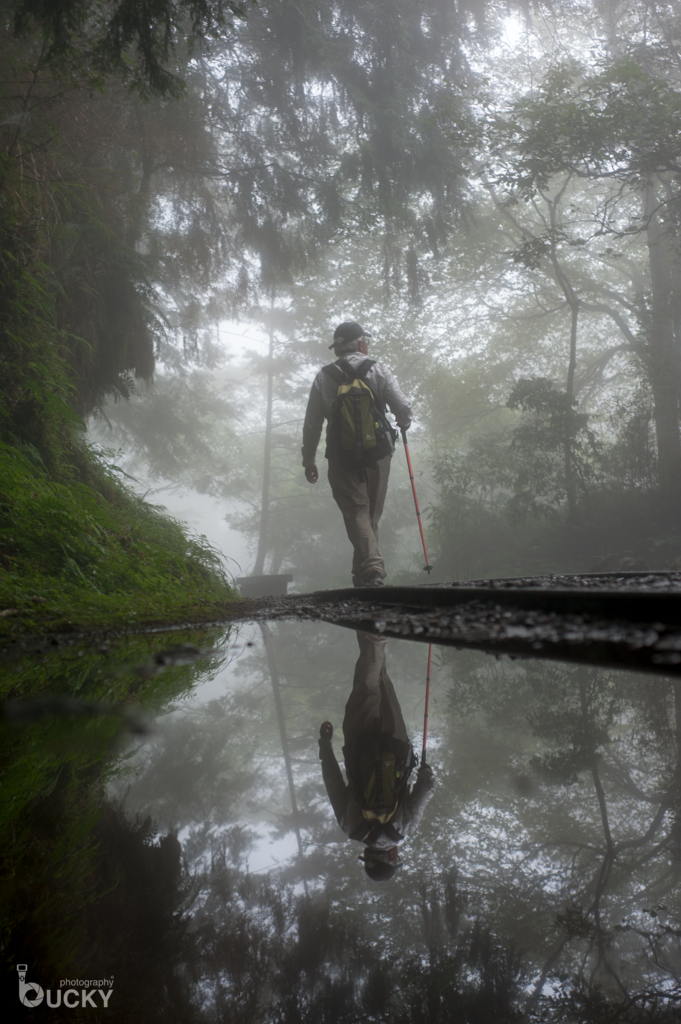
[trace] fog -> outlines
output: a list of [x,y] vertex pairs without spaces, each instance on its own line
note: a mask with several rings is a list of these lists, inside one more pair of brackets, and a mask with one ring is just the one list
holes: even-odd
[[[12,1004],[62,979],[115,974],[121,995],[112,1019],[179,1022],[461,1024],[672,1024],[681,1002],[679,906],[681,689],[672,678],[434,647],[428,758],[421,756],[427,646],[298,619],[184,627],[230,614],[236,577],[291,574],[289,593],[564,573],[681,569],[681,8],[675,0],[585,0],[496,3],[485,0],[161,0],[157,3],[13,0],[2,7],[0,410],[0,627],[13,658],[1,696],[25,715],[3,733],[3,926]],[[199,543],[147,507],[163,506]]]
[[[410,440],[437,579],[589,569],[600,564],[669,568],[681,555],[675,512],[681,457],[678,435],[676,188],[672,121],[677,83],[673,12],[652,32],[640,7],[614,4],[606,17],[599,6],[499,18],[494,7],[460,24],[428,4],[421,13],[419,44],[392,26],[385,39],[358,19],[370,47],[401,46],[415,77],[399,91],[400,129],[376,109],[371,136],[362,100],[300,52],[299,94],[284,93],[272,109],[250,92],[251,61],[260,53],[259,20],[275,16],[264,8],[236,31],[239,42],[227,60],[216,47],[204,72],[212,98],[211,145],[223,171],[192,197],[197,171],[185,170],[179,195],[160,177],[148,205],[147,238],[172,238],[178,264],[189,257],[186,218],[193,207],[204,244],[236,245],[247,221],[252,240],[213,268],[209,288],[188,290],[192,267],[172,272],[160,292],[166,323],[157,340],[156,370],[127,401],[107,399],[89,424],[94,439],[121,452],[119,464],[250,573],[258,546],[269,371],[273,379],[271,483],[264,571],[293,572],[298,590],[348,581],[348,549],[329,490],[305,484],[300,463],[301,428],[309,390],[339,322],[358,319],[372,335],[369,356],[391,368],[416,412]],[[401,453],[396,457],[382,527],[391,582],[419,582],[419,539]],[[226,132],[230,116],[244,118],[260,157],[272,161],[263,177],[249,178],[239,140]],[[308,155],[293,152],[271,128],[308,133]],[[313,132],[324,133],[329,153],[312,169]],[[283,34],[280,54],[283,76],[297,45]],[[416,97],[432,114],[413,114]],[[273,361],[268,360],[269,330],[273,331]]]

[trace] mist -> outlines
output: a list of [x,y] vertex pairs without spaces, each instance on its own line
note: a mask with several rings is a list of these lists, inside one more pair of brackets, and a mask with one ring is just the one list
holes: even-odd
[[[306,400],[337,323],[358,318],[372,333],[370,356],[389,367],[413,403],[416,418],[409,438],[438,580],[588,570],[595,566],[670,569],[681,554],[675,511],[679,472],[675,217],[677,177],[672,158],[676,93],[672,14],[653,33],[640,8],[618,5],[604,21],[599,6],[538,17],[484,15],[456,23],[424,7],[414,37],[392,25],[385,40],[363,26],[372,45],[403,47],[414,77],[398,92],[399,119],[366,110],[362,99],[301,50],[294,69],[295,45],[286,33],[267,43],[299,92],[278,97],[271,110],[252,94],[247,60],[265,59],[258,27],[276,16],[265,6],[236,28],[228,57],[215,45],[200,74],[212,100],[207,131],[222,172],[211,179],[188,167],[158,176],[146,206],[146,247],[176,245],[174,281],[163,284],[164,328],[156,338],[156,373],[125,402],[106,397],[90,428],[98,442],[121,451],[122,464],[150,484],[186,493],[185,509],[193,524],[250,573],[258,545],[268,369],[268,331],[273,329],[273,447],[266,571],[293,573],[299,590],[347,581],[347,549],[328,490],[305,484],[298,455]],[[382,528],[392,582],[418,582],[422,559],[409,488],[398,457]],[[230,116],[248,122],[268,172],[250,171],[228,127]],[[204,247],[201,272],[211,288],[190,284],[198,251],[187,235],[191,209]],[[309,158],[323,137],[325,157],[313,167]],[[211,268],[211,245],[231,252]],[[217,509],[202,494],[223,502],[226,530]],[[283,139],[296,129],[299,151]],[[236,252],[248,223],[251,242]],[[171,400],[173,417],[157,418]],[[440,16],[447,34],[434,37]]]
[[[480,0],[159,0],[152,8],[129,0],[13,0],[1,6],[0,631],[4,672],[0,703],[5,985],[17,1013],[66,977],[116,977],[114,1020],[288,1022],[672,1024],[680,1002],[681,697],[678,616],[681,552],[681,6],[652,0],[496,3]],[[627,615],[569,604],[581,587],[635,589]],[[635,601],[654,589],[672,618],[659,623]],[[539,593],[570,586],[563,617]],[[404,587],[402,611],[388,622],[391,587]],[[244,600],[248,578],[262,583],[265,602]],[[291,601],[269,600],[285,576]],[[539,603],[512,606],[521,590]]]

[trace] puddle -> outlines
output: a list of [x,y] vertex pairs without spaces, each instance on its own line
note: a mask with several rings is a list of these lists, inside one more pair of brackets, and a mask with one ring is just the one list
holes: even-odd
[[[404,737],[421,753],[428,648],[402,640],[364,637],[327,623],[286,621],[140,636],[92,649],[81,643],[5,667],[2,736],[3,1003],[20,1019],[80,1020],[88,1008],[113,1021],[594,1021],[672,1021],[681,995],[680,899],[681,861],[681,681],[554,662],[496,659],[479,652],[433,647],[427,757],[432,773],[409,768]],[[318,742],[322,722],[333,723],[332,751],[343,769],[344,721],[347,760],[363,780],[349,793],[326,749],[323,774]],[[359,857],[366,842],[348,839],[365,825],[391,880],[372,881]],[[399,806],[388,823],[406,838],[397,841],[375,818],[389,804]],[[383,729],[379,746],[366,739],[380,710]],[[375,816],[362,816],[362,799]]]

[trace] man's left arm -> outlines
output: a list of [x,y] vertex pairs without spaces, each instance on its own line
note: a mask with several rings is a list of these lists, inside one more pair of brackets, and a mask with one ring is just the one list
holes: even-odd
[[410,402],[402,392],[393,374],[385,366],[381,365],[382,383],[382,396],[388,407],[395,417],[399,427],[405,430],[411,425],[413,416]]

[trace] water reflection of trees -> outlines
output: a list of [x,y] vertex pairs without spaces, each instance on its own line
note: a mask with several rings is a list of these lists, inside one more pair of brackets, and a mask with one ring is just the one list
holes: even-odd
[[[483,857],[495,862],[498,886],[489,886],[471,870],[468,876],[494,912],[495,925],[522,942],[533,985],[528,1011],[552,1006],[600,1021],[601,1003],[618,1019],[662,1019],[681,999],[679,968],[679,846],[678,842],[679,774],[678,740],[681,690],[678,683],[599,670],[554,665],[484,661],[464,657],[452,662],[454,680],[450,695],[453,720],[468,731],[468,750],[476,742],[483,748],[475,796],[470,776],[465,780],[460,807],[484,806],[487,817],[480,831],[490,839]],[[507,910],[518,914],[515,926]]]
[[[649,1003],[657,1013],[670,1012],[677,992],[676,816],[678,785],[676,699],[673,684],[607,672],[527,663],[495,662],[479,655],[457,655],[445,732],[438,747],[439,769],[446,781],[435,803],[436,815],[413,842],[399,887],[378,897],[358,884],[355,858],[343,854],[335,826],[326,809],[314,756],[294,759],[299,829],[305,854],[278,871],[280,898],[286,890],[290,917],[277,942],[294,938],[308,903],[295,903],[303,880],[312,881],[310,906],[326,905],[330,921],[362,921],[361,938],[373,950],[353,985],[369,1002],[384,992],[384,1019],[410,1019],[429,991],[425,1020],[444,1020],[454,997],[496,1007],[497,1019],[567,1013],[572,1000],[590,1020],[601,1003],[623,1020]],[[313,738],[332,691],[340,706],[348,672],[338,651],[325,650],[322,636],[311,641],[301,666],[301,639],[295,627],[275,633],[284,707],[291,735]],[[276,760],[263,765],[262,746],[251,786],[251,802],[261,804],[285,799],[284,771]],[[259,702],[259,729],[271,758],[280,731],[274,710]],[[272,827],[277,837],[296,824],[283,809]],[[253,663],[269,687],[265,651],[254,651]],[[330,957],[325,968],[333,978],[339,964]],[[271,913],[261,907],[255,918]]]
[[[461,1020],[672,1020],[680,997],[678,905],[678,694],[673,683],[600,670],[504,661],[460,653],[454,656],[450,702],[436,752],[443,784],[422,834],[414,838],[399,886],[378,896],[358,882],[355,858],[346,855],[324,801],[314,754],[292,759],[299,812],[294,819],[282,809],[272,827],[276,837],[297,825],[305,854],[279,869],[275,883],[246,876],[243,853],[249,834],[242,834],[241,860],[211,846],[210,867],[200,877],[201,894],[190,913],[199,945],[208,943],[199,989],[213,993],[203,1010],[215,1019],[322,1020],[450,1021],[454,1012]],[[291,736],[313,738],[330,699],[341,701],[348,674],[339,652],[325,650],[321,636],[311,642],[301,665],[301,639],[295,626],[275,634],[284,710]],[[280,732],[275,711],[260,700],[258,726],[264,745],[253,763],[252,804],[286,799],[283,765],[273,758]],[[251,661],[269,687],[266,652],[258,650]],[[303,880],[310,882],[309,897],[302,895]]]
[[[302,625],[273,628],[298,815],[287,813],[288,786],[265,649],[253,648],[245,684],[185,716],[173,715],[138,764],[136,817],[103,800],[98,772],[40,795],[19,861],[23,874],[8,955],[41,964],[42,975],[115,976],[119,1019],[269,1022],[374,1020],[391,1024],[518,1021],[652,1022],[676,1020],[681,1001],[679,903],[679,683],[568,666],[494,660],[478,654],[441,652],[440,673],[451,673],[450,695],[432,735],[440,785],[421,828],[409,845],[399,883],[379,891],[365,881],[327,806],[314,744],[319,724],[335,701],[341,712],[355,655],[352,633],[339,630],[306,642]],[[249,874],[249,859],[265,820],[274,839],[297,827],[303,851],[270,875]],[[424,649],[408,644],[393,653],[396,687],[414,686]],[[71,851],[59,866],[56,893],[46,892],[60,850]]]

